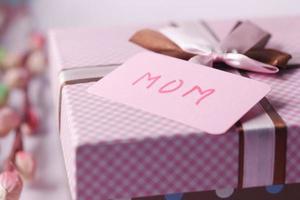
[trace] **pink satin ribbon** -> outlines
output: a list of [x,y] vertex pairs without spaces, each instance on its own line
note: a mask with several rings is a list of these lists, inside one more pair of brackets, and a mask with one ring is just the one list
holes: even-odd
[[271,73],[276,73],[280,70],[277,67],[257,61],[246,56],[242,54],[236,53],[218,53],[212,52],[208,54],[204,53],[202,54],[198,53],[198,55],[191,58],[190,61],[193,62],[209,66],[213,66],[213,63],[217,61],[223,62],[230,66],[234,68],[250,71],[262,73],[266,73],[273,74]]
[[235,31],[229,34],[225,40],[220,42],[215,39],[203,24],[199,23],[182,23],[175,27],[166,27],[160,30],[160,32],[170,39],[184,51],[190,53],[197,55],[193,57],[192,56],[191,61],[197,63],[209,66],[213,66],[213,62],[221,61],[234,68],[255,72],[273,74],[280,70],[275,66],[260,62],[250,58],[238,51],[244,51],[250,49],[263,41],[269,34],[253,24],[249,22],[245,22]]

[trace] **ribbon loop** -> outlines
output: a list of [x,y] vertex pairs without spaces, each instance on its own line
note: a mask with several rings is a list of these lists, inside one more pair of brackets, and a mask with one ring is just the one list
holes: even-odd
[[221,41],[220,42],[220,47],[223,51],[228,52],[235,51],[239,53],[243,54],[250,50],[251,49],[262,49],[266,45],[269,40],[271,36],[271,34],[262,29],[256,25],[249,21],[245,21],[243,22],[238,22],[231,32]]

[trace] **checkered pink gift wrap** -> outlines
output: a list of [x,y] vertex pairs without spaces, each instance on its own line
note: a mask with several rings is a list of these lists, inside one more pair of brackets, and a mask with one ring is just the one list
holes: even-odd
[[[86,89],[94,82],[64,85],[62,90],[61,109],[61,127],[60,134],[71,191],[74,199],[125,199],[135,196],[142,196],[200,190],[208,190],[229,187],[236,187],[238,182],[239,138],[237,130],[233,128],[226,134],[218,136],[208,135],[188,126],[98,97],[87,93]],[[142,49],[128,42],[128,38],[141,27],[105,29],[61,30],[53,31],[50,35],[50,40],[52,71],[52,80],[55,94],[58,95],[58,74],[60,70],[80,67],[115,64],[121,63]],[[273,89],[268,98],[277,111],[288,125],[287,174],[287,183],[300,182],[300,134],[300,89],[300,68],[286,71],[276,75],[268,75],[250,74],[251,78],[263,81],[271,85]],[[280,19],[259,19],[253,21],[271,32],[273,36],[270,44],[275,46],[284,43],[289,52],[300,52],[300,41],[297,37],[300,25],[300,17]],[[225,36],[236,21],[207,22],[220,38]],[[296,55],[293,62],[300,60]]]

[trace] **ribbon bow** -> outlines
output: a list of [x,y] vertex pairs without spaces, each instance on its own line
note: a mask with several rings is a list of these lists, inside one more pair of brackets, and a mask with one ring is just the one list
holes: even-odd
[[195,23],[197,22],[184,23],[174,26],[169,26],[159,30],[159,32],[148,29],[144,29],[136,32],[129,40],[145,48],[156,52],[175,57],[210,66],[217,62],[222,62],[234,68],[263,73],[275,73],[279,71],[279,67],[285,66],[291,57],[289,54],[272,49],[264,49],[271,36],[270,34],[249,21],[239,22],[230,33],[226,36],[224,40],[220,41],[217,38],[205,23]]

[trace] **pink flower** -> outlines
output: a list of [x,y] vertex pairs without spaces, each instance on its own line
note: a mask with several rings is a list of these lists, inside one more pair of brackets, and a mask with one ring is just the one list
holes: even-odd
[[15,159],[15,163],[16,167],[19,172],[21,176],[24,180],[30,180],[34,177],[36,165],[35,161],[32,155],[28,153],[23,151],[20,151],[16,153]]
[[33,129],[30,127],[28,123],[22,123],[20,127],[22,133],[26,135],[33,135],[34,133]]
[[20,195],[23,187],[23,184],[21,179],[18,173],[13,166],[10,166],[9,168],[0,174],[0,200],[19,200]]
[[46,57],[43,51],[41,50],[36,50],[32,52],[31,53],[28,57],[26,61],[26,65],[32,75],[36,75],[40,74],[45,71],[46,67]]
[[28,83],[30,79],[30,75],[28,71],[28,70],[24,69],[26,68],[19,67],[15,68],[13,68],[7,71],[4,76],[3,79],[5,84],[9,86],[11,88],[24,88]]
[[38,32],[33,32],[35,33],[32,33],[29,41],[29,45],[31,50],[37,50],[42,49],[45,45],[45,37],[43,36],[44,35]]
[[0,109],[0,137],[3,137],[7,135],[10,131],[18,126],[20,122],[20,118],[18,114],[12,109],[8,107],[5,107]]

